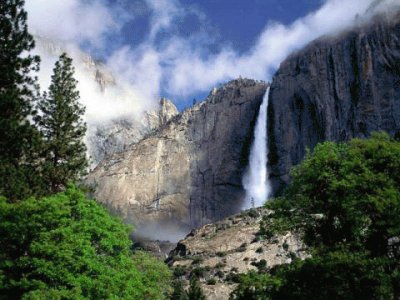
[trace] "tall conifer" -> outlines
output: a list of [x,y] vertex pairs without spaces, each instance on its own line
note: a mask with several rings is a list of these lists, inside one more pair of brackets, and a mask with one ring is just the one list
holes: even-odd
[[37,94],[38,89],[36,78],[32,76],[39,68],[39,57],[28,54],[34,47],[34,39],[28,32],[26,21],[27,13],[23,8],[24,0],[1,0],[0,5],[0,126],[1,130],[0,139],[0,195],[4,195],[13,200],[22,198],[32,194],[38,185],[36,181],[38,177],[35,168],[35,154],[37,153],[38,135],[36,130],[29,120],[33,113],[33,102]]
[[192,277],[190,280],[190,284],[189,288],[187,292],[187,298],[190,300],[204,300],[206,299],[204,294],[202,290],[199,282],[197,278],[196,277]]
[[44,137],[45,158],[46,160],[43,166],[43,177],[51,192],[57,192],[64,189],[69,181],[77,181],[85,172],[87,167],[86,148],[83,140],[86,130],[86,125],[82,119],[85,109],[79,102],[79,92],[77,89],[77,82],[74,78],[74,69],[72,65],[72,60],[64,53],[60,57],[55,66],[51,84],[49,88],[49,92],[44,94],[40,100],[38,106],[40,114],[35,118]]

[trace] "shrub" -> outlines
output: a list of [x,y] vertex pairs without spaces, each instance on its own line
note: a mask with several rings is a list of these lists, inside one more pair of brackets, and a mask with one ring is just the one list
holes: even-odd
[[201,257],[194,257],[192,261],[192,265],[199,264],[203,262],[205,260]]
[[239,252],[243,252],[246,251],[247,245],[247,243],[242,243],[240,247],[236,249],[238,253]]
[[239,283],[240,281],[240,275],[235,273],[230,273],[225,277],[225,281],[228,282],[235,283]]
[[179,265],[175,267],[173,271],[173,275],[178,278],[179,278],[185,275],[187,270],[186,269],[184,266]]
[[204,277],[206,270],[202,267],[198,267],[194,268],[191,272],[190,276],[191,278],[194,277],[199,278]]
[[216,276],[220,278],[224,278],[225,276],[224,272],[220,270],[219,270],[215,273],[215,277]]
[[216,279],[214,278],[210,278],[212,279],[208,279],[206,283],[208,284],[206,285],[215,285],[216,283]]
[[286,251],[288,251],[289,247],[289,246],[285,241],[282,245],[282,248]]

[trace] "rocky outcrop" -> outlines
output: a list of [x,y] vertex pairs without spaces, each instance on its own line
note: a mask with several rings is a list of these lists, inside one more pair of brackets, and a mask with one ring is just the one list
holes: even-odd
[[288,57],[281,65],[273,80],[270,93],[269,113],[269,159],[271,176],[276,192],[289,182],[289,172],[292,166],[297,164],[303,159],[307,148],[311,149],[319,142],[327,140],[342,141],[355,137],[366,137],[373,131],[383,130],[393,135],[400,134],[400,13],[396,13],[380,15],[367,25],[363,24],[335,37],[325,37],[312,43],[304,49]]
[[137,118],[125,118],[89,127],[86,142],[91,160],[92,166],[96,166],[103,159],[110,156],[115,153],[126,150],[129,145],[134,144],[164,125],[179,113],[175,105],[168,99],[162,98],[160,101],[159,110],[149,111],[144,112],[142,116]]
[[199,277],[203,289],[208,299],[229,299],[229,295],[235,287],[239,274],[258,269],[265,271],[274,266],[291,262],[294,257],[305,259],[308,255],[303,243],[297,235],[289,233],[269,239],[265,239],[258,235],[262,218],[268,214],[267,210],[260,208],[246,211],[213,224],[209,224],[192,231],[186,238],[180,241],[175,249],[171,252],[167,261],[177,277],[187,282],[191,276]]
[[260,104],[267,87],[266,83],[242,79],[232,81],[220,88],[212,91],[206,101],[199,103],[175,117],[152,134],[120,153],[115,154],[101,163],[88,177],[88,183],[94,186],[96,199],[135,224],[138,232],[161,240],[176,240],[189,232],[191,228],[220,219],[238,212],[243,198],[242,177],[248,161],[248,156],[254,125]]

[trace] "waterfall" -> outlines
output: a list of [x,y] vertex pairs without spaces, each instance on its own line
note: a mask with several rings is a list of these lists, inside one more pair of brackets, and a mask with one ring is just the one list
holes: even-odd
[[271,186],[268,178],[267,161],[268,150],[267,143],[267,113],[269,97],[269,87],[268,87],[262,102],[256,124],[254,134],[254,140],[250,151],[249,164],[248,169],[243,179],[243,183],[246,193],[246,197],[242,208],[245,209],[262,206],[267,199],[271,191]]

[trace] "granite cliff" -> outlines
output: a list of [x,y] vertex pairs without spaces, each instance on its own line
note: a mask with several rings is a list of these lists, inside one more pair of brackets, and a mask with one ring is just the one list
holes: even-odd
[[243,79],[239,79],[213,90],[206,100],[174,117],[146,137],[121,152],[114,154],[99,164],[89,176],[87,182],[95,188],[94,197],[129,221],[133,221],[139,234],[150,236],[154,238],[175,240],[187,234],[191,228],[215,221],[238,212],[243,199],[242,176],[248,162],[248,155],[255,121],[262,99],[267,87],[266,83]]
[[102,124],[97,124],[88,128],[88,134],[86,138],[86,143],[88,147],[90,157],[91,157],[92,166],[96,166],[99,162],[115,153],[122,151],[128,148],[129,145],[136,143],[156,130],[165,124],[179,113],[175,105],[168,99],[163,98],[160,100],[158,110],[145,111],[140,117],[135,117],[118,119]]
[[270,174],[275,190],[279,192],[288,182],[290,168],[300,162],[304,156],[307,148],[311,149],[318,143],[325,140],[342,141],[355,137],[366,137],[373,131],[383,130],[392,135],[400,135],[400,13],[391,13],[378,16],[367,24],[361,21],[359,26],[332,37],[324,37],[313,42],[305,48],[293,54],[284,61],[275,75],[271,84],[268,125]]

